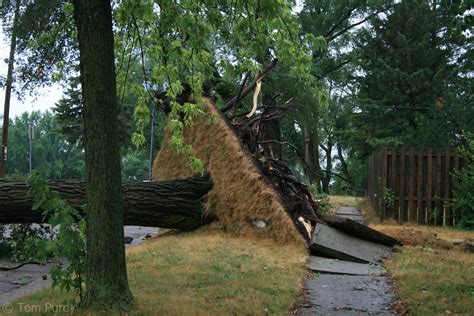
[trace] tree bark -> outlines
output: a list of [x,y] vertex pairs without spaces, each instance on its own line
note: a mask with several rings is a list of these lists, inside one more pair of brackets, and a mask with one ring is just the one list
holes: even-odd
[[281,131],[280,124],[278,119],[274,119],[272,120],[266,121],[261,124],[262,131],[261,132],[261,137],[262,141],[275,140],[277,141],[263,145],[267,157],[272,157],[279,160],[283,160],[283,154],[281,142]]
[[330,182],[332,178],[333,170],[333,163],[332,156],[333,146],[333,142],[331,136],[328,135],[327,139],[327,143],[326,146],[321,146],[324,151],[326,155],[326,170],[324,173],[324,175],[321,180],[322,184],[322,190],[325,194],[329,194],[330,188]]
[[346,179],[346,181],[349,185],[352,191],[356,190],[355,189],[355,184],[351,174],[349,171],[346,161],[343,154],[342,149],[340,144],[337,144],[337,148],[338,158],[340,162],[342,171]]
[[109,0],[73,0],[75,21],[80,55],[80,69],[84,110],[84,139],[86,182],[86,231],[87,243],[86,264],[87,268],[86,291],[83,304],[88,307],[93,307],[102,309],[111,308],[125,310],[133,298],[129,287],[126,267],[123,226],[124,222],[121,183],[121,169],[118,126],[118,111],[116,91],[116,77],[111,4]]
[[[206,195],[212,187],[212,182],[208,176],[196,178],[160,182],[140,183],[126,183],[122,184],[124,207],[124,225],[132,225],[169,228],[183,230],[192,230],[212,221],[211,217],[203,216],[203,203]],[[40,211],[32,211],[33,201],[28,195],[29,186],[24,182],[8,182],[0,181],[0,223],[4,224],[21,223],[41,223],[45,221]],[[81,211],[85,203],[85,183],[76,181],[51,181],[47,184],[51,190],[58,192],[61,197],[69,202],[71,206]]]
[[321,180],[322,174],[321,169],[319,163],[319,151],[317,146],[318,142],[311,128],[307,122],[305,122],[303,128],[304,144],[305,152],[304,150],[306,165],[304,168],[305,180],[309,183],[314,184],[316,187],[319,193],[321,189]]
[[11,96],[13,81],[13,72],[15,55],[16,45],[17,31],[17,27],[19,16],[20,4],[20,0],[16,0],[15,5],[14,18],[13,23],[9,57],[8,62],[8,68],[6,81],[5,98],[4,109],[2,139],[2,143],[0,149],[0,179],[4,179],[6,174],[6,170],[9,128],[9,116]]

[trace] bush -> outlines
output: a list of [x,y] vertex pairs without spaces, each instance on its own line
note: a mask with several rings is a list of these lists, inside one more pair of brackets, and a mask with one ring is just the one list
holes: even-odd
[[318,208],[317,212],[321,215],[328,214],[329,214],[331,209],[332,209],[332,205],[330,204],[329,197],[328,195],[321,193],[318,192],[316,185],[312,184],[308,186],[310,187],[309,188],[314,200],[317,202]]
[[54,237],[54,233],[51,229],[49,225],[43,224],[39,225],[35,224],[9,224],[0,226],[0,256],[8,256],[13,260],[19,262],[23,262],[31,260],[29,247],[26,242],[31,239],[50,239]]
[[460,170],[456,170],[454,173],[454,204],[457,214],[461,214],[461,219],[458,225],[466,229],[474,229],[474,140],[471,136],[467,146],[460,149],[460,155],[465,161],[465,166]]

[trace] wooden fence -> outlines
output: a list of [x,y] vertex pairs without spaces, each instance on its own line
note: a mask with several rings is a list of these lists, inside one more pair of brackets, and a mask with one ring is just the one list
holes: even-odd
[[368,196],[381,218],[393,218],[400,222],[411,222],[446,226],[455,225],[463,214],[457,214],[450,204],[452,200],[452,171],[460,167],[461,163],[457,150],[448,149],[444,150],[429,150],[385,149],[373,153],[368,159]]

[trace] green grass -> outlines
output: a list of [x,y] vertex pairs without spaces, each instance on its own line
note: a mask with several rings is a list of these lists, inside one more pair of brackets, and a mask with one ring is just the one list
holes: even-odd
[[454,250],[445,250],[420,247],[404,247],[400,252],[396,253],[392,259],[387,262],[388,270],[395,280],[397,291],[406,306],[407,312],[411,315],[429,315],[454,314],[472,315],[474,311],[474,254],[469,254]]
[[[293,245],[279,245],[267,240],[260,240],[233,237],[219,232],[202,232],[157,238],[128,250],[127,263],[130,285],[135,297],[134,303],[128,312],[129,315],[259,315],[267,314],[286,315],[297,300],[307,271],[304,265],[308,257],[304,248]],[[49,289],[14,302],[18,315],[18,303],[40,306],[42,312],[46,310],[46,304],[59,305],[68,297],[55,290]],[[79,310],[74,313],[80,315],[110,314],[110,311],[105,312],[86,310]]]
[[332,207],[331,209],[331,213],[335,213],[338,208],[344,206],[358,207],[358,205],[360,198],[359,198],[352,196],[331,195],[329,195],[329,203],[330,203]]
[[397,292],[410,315],[438,315],[445,314],[472,315],[474,308],[474,253],[463,252],[462,244],[452,242],[474,240],[474,232],[450,228],[409,224],[401,225],[389,222],[379,224],[374,224],[370,226],[400,240],[405,246],[399,249],[390,260],[386,261],[387,269],[395,282]]

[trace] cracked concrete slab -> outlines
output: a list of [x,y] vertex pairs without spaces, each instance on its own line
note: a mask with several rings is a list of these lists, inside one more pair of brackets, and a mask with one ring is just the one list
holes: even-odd
[[330,215],[322,215],[321,218],[324,222],[331,227],[335,228],[348,234],[352,236],[356,237],[370,241],[388,246],[400,245],[399,241],[383,233],[373,229],[362,223],[357,222],[350,219],[338,216]]
[[[355,217],[359,214],[356,208],[347,208],[338,209],[338,213],[347,214],[346,217],[328,216],[321,218],[332,227],[317,223],[310,248],[311,252],[342,259],[356,261],[352,262],[334,259],[311,256],[308,265],[310,269],[319,273],[305,283],[306,292],[305,297],[306,302],[299,311],[299,315],[396,315],[391,308],[396,299],[391,280],[386,276],[383,264],[378,262],[384,257],[391,255],[391,247],[384,246],[364,239],[374,240],[391,246],[399,242],[394,239],[385,235],[347,217]],[[361,263],[361,262],[373,261],[370,263]]]
[[310,246],[310,252],[314,255],[319,255],[331,258],[335,258],[348,261],[363,263],[380,262],[391,255],[391,248],[386,246],[375,243],[355,237],[351,236],[346,233],[322,224],[316,224]]
[[336,216],[352,220],[358,223],[363,224],[365,225],[366,223],[365,219],[361,216],[357,215],[345,214],[341,214],[337,213]]
[[373,264],[369,264],[357,263],[335,259],[323,258],[325,257],[310,256],[308,266],[312,271],[323,273],[337,274],[358,275],[376,275],[380,276],[386,274],[386,270],[381,265]]

